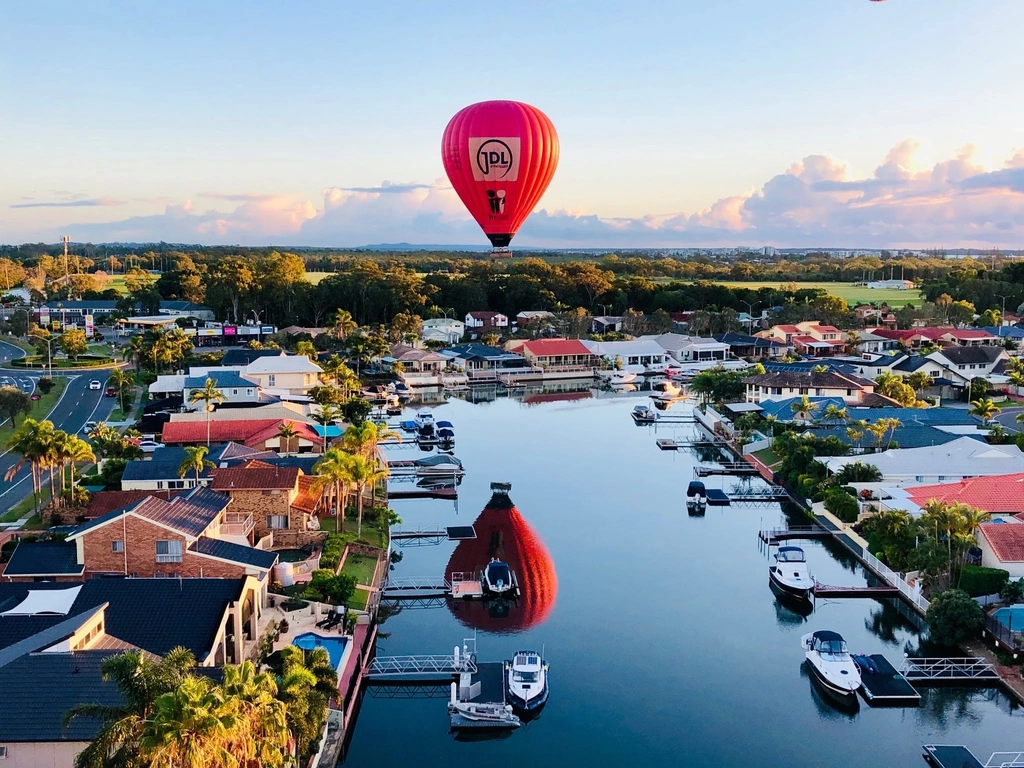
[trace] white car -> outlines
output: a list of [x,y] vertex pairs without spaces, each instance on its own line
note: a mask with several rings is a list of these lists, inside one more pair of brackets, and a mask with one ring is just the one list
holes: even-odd
[[100,380],[92,380],[89,384],[89,390],[100,390],[102,387]]
[[138,447],[145,453],[153,453],[156,449],[164,447],[163,444],[154,440],[143,440],[138,443]]

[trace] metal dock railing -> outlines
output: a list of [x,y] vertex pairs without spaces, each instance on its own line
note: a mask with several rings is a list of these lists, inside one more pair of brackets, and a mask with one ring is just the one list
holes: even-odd
[[963,658],[905,658],[899,667],[899,671],[906,679],[917,683],[932,682],[999,682],[1000,678],[992,664],[980,657],[965,657]]

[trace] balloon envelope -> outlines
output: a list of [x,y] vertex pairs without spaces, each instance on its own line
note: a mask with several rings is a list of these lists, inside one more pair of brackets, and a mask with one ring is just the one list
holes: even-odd
[[496,249],[506,247],[541,198],[556,170],[559,154],[558,138],[552,123],[544,113],[532,106],[515,101],[486,101],[465,107],[450,120],[442,139],[442,162],[454,189]]
[[545,621],[555,605],[558,585],[554,564],[550,554],[540,538],[515,507],[507,495],[499,492],[494,494],[485,508],[473,523],[477,538],[459,541],[447,565],[446,576],[454,572],[480,572],[493,557],[507,563],[517,575],[521,593],[517,601],[498,599],[481,602],[448,599],[448,604],[457,620],[464,625],[478,630],[499,633],[513,633],[525,631]]

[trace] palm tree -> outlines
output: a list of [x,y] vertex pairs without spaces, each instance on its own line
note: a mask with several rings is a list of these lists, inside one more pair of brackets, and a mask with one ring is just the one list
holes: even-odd
[[318,354],[316,349],[312,342],[306,341],[300,341],[296,347],[296,356],[306,356],[308,360],[314,362],[317,360]]
[[806,396],[802,396],[800,399],[792,403],[790,407],[795,419],[806,421],[810,420],[814,411],[818,409],[818,404],[813,402]]
[[1020,396],[1020,390],[1021,386],[1024,386],[1024,371],[1018,370],[1011,370],[1008,376],[1010,383],[1014,385],[1016,395]]
[[280,765],[288,744],[287,708],[284,702],[277,698],[278,690],[277,681],[271,673],[259,673],[251,661],[246,661],[236,666],[228,665],[223,668],[222,690],[228,704],[233,707],[237,723],[236,732],[230,738],[229,751],[239,759],[240,765],[256,768],[273,768]]
[[127,414],[131,401],[135,384],[134,377],[120,369],[115,369],[111,374],[109,378],[109,383],[115,390],[121,410]]
[[281,650],[282,666],[282,675],[278,682],[279,696],[287,705],[286,718],[296,746],[296,756],[304,758],[311,744],[317,737],[327,714],[328,705],[331,699],[337,696],[338,676],[326,650],[321,647],[305,652],[294,646],[287,646]]
[[122,359],[128,362],[132,366],[137,368],[143,351],[143,338],[140,336],[133,336],[128,343],[122,346],[121,351]]
[[188,446],[184,448],[185,457],[179,465],[178,472],[178,476],[183,479],[189,471],[194,471],[195,475],[195,485],[199,486],[201,473],[206,469],[213,469],[216,465],[211,461],[205,458],[210,449],[206,446]]
[[846,434],[848,438],[855,447],[860,447],[860,442],[864,436],[864,431],[861,429],[857,429],[851,426],[846,429]]
[[47,465],[49,445],[53,438],[54,431],[52,422],[46,421],[41,422],[31,418],[23,420],[22,424],[13,434],[6,445],[7,449],[21,457],[18,462],[9,469],[5,475],[5,481],[10,482],[26,461],[29,463],[33,485],[34,509],[38,514],[43,470]]
[[71,501],[75,502],[75,468],[77,464],[96,461],[96,457],[92,448],[89,443],[76,436],[71,436],[63,445],[62,455],[65,461],[69,464],[70,472],[70,479]]
[[337,527],[339,532],[343,531],[344,521],[344,503],[348,488],[353,481],[351,469],[352,456],[340,448],[331,448],[326,451],[323,456],[314,466],[313,470],[316,477],[315,484],[319,487],[328,487],[330,492],[334,514],[337,519]]
[[323,452],[326,453],[328,444],[327,428],[334,423],[339,414],[337,409],[330,405],[325,405],[320,408],[319,412],[311,414],[311,419],[324,428],[323,443]]
[[848,412],[847,408],[838,406],[831,402],[826,408],[822,416],[822,421],[829,423],[845,423],[848,418]]
[[194,405],[200,402],[204,402],[204,410],[206,411],[207,431],[207,448],[210,444],[210,415],[213,403],[221,403],[225,399],[223,393],[217,388],[214,380],[208,377],[205,382],[205,386],[201,389],[193,390],[190,395],[189,400],[190,404]]
[[902,427],[902,422],[896,418],[886,418],[878,420],[884,424],[888,432],[888,436],[885,441],[885,445],[888,446],[894,436],[895,430],[898,428]]
[[294,453],[292,442],[293,440],[297,441],[298,433],[292,421],[282,421],[278,428],[278,434],[280,445],[280,453]]
[[138,651],[131,651],[105,658],[101,667],[103,678],[114,683],[121,694],[122,702],[119,706],[82,703],[63,714],[63,723],[65,727],[79,716],[101,721],[100,729],[92,741],[75,759],[75,768],[107,768],[114,765],[128,768],[145,765],[140,742],[144,726],[152,713],[156,698],[180,686],[195,666],[195,661],[190,651],[177,647],[161,658]]
[[382,440],[394,438],[400,440],[400,435],[384,426],[380,426],[370,421],[366,421],[361,424],[348,426],[342,436],[342,447],[353,454],[371,457],[376,455],[377,447]]
[[188,676],[173,690],[162,694],[155,700],[151,717],[145,721],[139,743],[147,765],[153,768],[235,768],[237,763],[228,748],[236,722],[230,707],[225,700],[222,691],[213,685],[207,677]]
[[332,331],[337,338],[344,339],[358,327],[349,311],[342,309],[337,310],[332,319]]
[[970,403],[971,407],[969,413],[982,419],[983,423],[986,424],[1002,411],[998,406],[997,407],[991,398],[981,398]]
[[846,349],[849,354],[857,354],[857,346],[861,340],[860,334],[856,331],[851,330],[846,332]]
[[352,456],[349,469],[352,481],[355,485],[357,490],[356,502],[358,519],[357,526],[357,537],[361,535],[361,525],[365,490],[368,486],[375,489],[377,483],[387,478],[389,474],[387,466],[379,463],[375,457],[371,459],[361,455]]

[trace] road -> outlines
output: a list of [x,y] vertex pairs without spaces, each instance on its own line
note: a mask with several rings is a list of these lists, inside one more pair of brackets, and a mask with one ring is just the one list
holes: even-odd
[[1012,433],[1022,431],[1023,425],[1016,422],[1016,416],[1024,411],[1024,409],[1016,407],[1011,408],[1004,408],[1001,413],[997,415],[995,420],[1008,432]]
[[[116,399],[103,397],[109,370],[105,370],[67,374],[68,385],[61,398],[47,417],[60,429],[73,434],[80,433],[87,421],[106,421],[116,404]],[[0,514],[8,510],[31,493],[30,473],[27,466],[22,467],[9,482],[3,479],[9,470],[18,463],[19,457],[7,451],[5,445],[0,447]],[[0,384],[10,384],[13,378],[19,387],[30,392],[34,390],[39,373],[25,374],[9,370],[0,370]],[[0,358],[6,356],[8,360],[24,354],[21,350],[4,342],[0,342]],[[100,380],[102,388],[98,390],[89,390],[89,383],[93,380]]]

